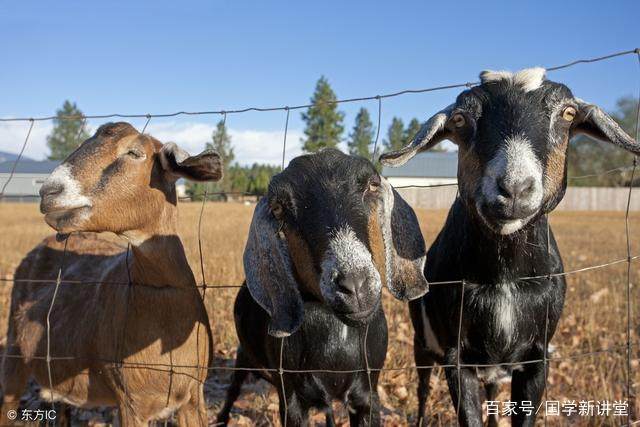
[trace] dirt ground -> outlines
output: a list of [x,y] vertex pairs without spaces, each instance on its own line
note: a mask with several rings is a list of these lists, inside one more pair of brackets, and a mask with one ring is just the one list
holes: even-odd
[[[552,343],[555,348],[551,361],[547,401],[609,401],[624,400],[626,387],[627,275],[627,249],[624,214],[619,212],[557,212],[549,216],[568,271],[620,260],[617,264],[569,275],[565,310]],[[242,254],[254,205],[206,203],[201,234],[204,257],[204,275],[208,285],[241,284],[243,279]],[[36,204],[20,204],[0,203],[0,297],[0,330],[4,336],[13,272],[23,256],[44,237],[52,233],[42,220]],[[385,425],[403,425],[414,423],[416,410],[416,373],[414,369],[384,371],[380,377],[379,392],[384,409],[383,417]],[[237,342],[233,325],[232,307],[236,289],[206,290],[206,304],[215,338],[216,366],[232,366]],[[251,381],[245,384],[244,391],[232,414],[234,425],[277,425],[277,397],[272,387],[261,381]],[[413,331],[409,320],[407,306],[384,294],[384,305],[389,327],[389,347],[385,368],[414,366],[412,344]],[[201,203],[180,204],[181,233],[193,271],[198,279],[202,277],[198,250],[197,227]],[[437,368],[432,380],[432,392],[428,403],[433,425],[451,425],[455,419],[442,370]],[[637,394],[640,390],[640,374],[638,345],[640,321],[639,259],[632,262],[633,384]],[[222,403],[229,378],[228,372],[212,369],[206,387],[211,423]],[[549,425],[622,425],[626,420],[617,416],[588,418],[575,414],[569,417],[548,417]],[[427,245],[432,242],[446,215],[446,211],[417,211]],[[108,424],[113,417],[110,409],[92,411],[73,410],[74,424]],[[634,212],[629,219],[632,254],[640,254],[640,213]],[[24,406],[34,408],[41,404],[32,393],[25,395]],[[497,400],[509,401],[509,384],[503,384]],[[345,410],[336,403],[336,413],[342,424],[347,422]],[[323,423],[323,417],[315,413],[312,419],[315,424]],[[585,356],[585,354],[601,350],[615,350]],[[508,419],[503,417],[500,424],[508,425]]]

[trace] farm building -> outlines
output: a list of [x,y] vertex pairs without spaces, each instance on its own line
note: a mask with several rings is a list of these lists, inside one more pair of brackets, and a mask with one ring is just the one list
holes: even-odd
[[381,174],[395,187],[436,185],[441,184],[453,184],[457,182],[457,152],[424,152],[416,155],[413,159],[402,166],[396,168],[390,167],[384,167]]
[[[47,176],[51,173],[60,162],[58,161],[42,161],[26,160],[22,159],[17,165],[14,174],[5,190],[5,199],[9,201],[35,201],[39,195],[39,190]],[[0,189],[3,188],[10,176],[14,165],[14,160],[0,162]]]

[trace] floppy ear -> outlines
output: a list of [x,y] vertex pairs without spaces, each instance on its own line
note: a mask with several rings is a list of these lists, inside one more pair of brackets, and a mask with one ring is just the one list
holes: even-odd
[[627,134],[609,115],[596,105],[587,103],[578,99],[579,112],[573,132],[577,134],[585,134],[599,140],[609,142],[621,147],[637,155],[640,154],[640,144]]
[[452,104],[434,115],[423,125],[413,139],[411,143],[399,150],[394,152],[385,153],[380,156],[380,161],[383,165],[392,166],[399,166],[404,164],[419,152],[427,150],[431,148],[443,140],[448,139],[452,136],[452,132],[444,126],[449,119],[456,104]]
[[292,272],[292,265],[285,237],[279,232],[279,225],[269,209],[267,197],[263,197],[256,206],[251,224],[243,259],[247,285],[251,295],[258,304],[270,314],[269,334],[276,337],[287,337],[297,330],[302,323],[304,312],[302,299]]
[[195,181],[217,181],[221,179],[223,174],[223,170],[221,159],[218,153],[212,150],[206,150],[199,154],[191,157],[187,152],[183,150],[174,143],[167,143],[162,146],[159,156],[164,169],[177,177],[181,177]]
[[428,291],[428,283],[424,275],[424,270],[426,258],[426,249],[417,218],[413,210],[391,186],[383,177],[381,181],[381,188],[383,192],[383,202],[381,208],[383,220],[383,237],[385,244],[387,286],[395,298],[402,300],[412,300],[422,296]]

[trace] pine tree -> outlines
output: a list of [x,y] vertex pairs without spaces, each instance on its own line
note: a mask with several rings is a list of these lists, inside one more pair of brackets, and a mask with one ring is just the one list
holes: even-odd
[[[83,113],[75,103],[65,100],[62,108],[56,111],[56,118],[53,120],[54,126],[51,134],[47,136],[47,145],[50,149],[49,160],[63,160],[82,142],[89,137],[88,132],[83,128],[84,120],[80,117]],[[78,116],[78,118],[67,119],[61,118],[64,116]]]
[[404,146],[405,138],[404,125],[401,119],[394,116],[388,129],[387,134],[387,138],[383,142],[385,147],[387,151],[394,151],[398,150]]
[[308,108],[306,112],[302,113],[302,119],[306,124],[304,132],[305,136],[302,140],[303,144],[303,150],[308,153],[315,152],[326,147],[335,147],[339,144],[344,128],[343,123],[344,113],[338,110],[335,102],[337,98],[330,86],[328,81],[323,75],[318,81],[316,85],[315,91],[311,99],[312,106]]
[[349,152],[351,155],[355,155],[370,159],[371,155],[370,148],[373,142],[374,134],[374,129],[371,121],[369,111],[365,108],[361,108],[357,113],[354,126],[348,142]]
[[228,132],[224,121],[220,120],[217,124],[215,130],[212,135],[212,142],[208,142],[206,145],[206,149],[213,149],[221,156],[224,170],[228,169],[235,157],[233,148],[231,142],[231,137]]

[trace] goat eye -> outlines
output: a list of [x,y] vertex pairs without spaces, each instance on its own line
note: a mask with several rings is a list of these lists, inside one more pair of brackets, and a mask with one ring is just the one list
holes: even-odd
[[368,187],[368,191],[373,193],[377,192],[381,184],[379,175],[374,175],[369,181]]
[[283,214],[283,210],[282,206],[278,203],[276,203],[272,206],[271,211],[275,218],[279,219],[281,218]]
[[136,159],[139,159],[143,157],[144,155],[143,153],[135,149],[132,149],[127,152],[127,155]]
[[576,109],[573,107],[569,107],[565,108],[562,114],[563,119],[568,122],[570,122],[574,120],[577,113]]
[[455,113],[457,114],[454,114],[451,120],[456,128],[460,128],[464,126],[466,124],[466,120],[463,114],[459,113]]

